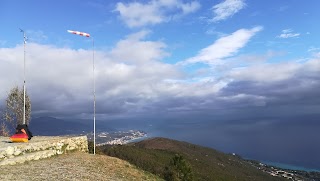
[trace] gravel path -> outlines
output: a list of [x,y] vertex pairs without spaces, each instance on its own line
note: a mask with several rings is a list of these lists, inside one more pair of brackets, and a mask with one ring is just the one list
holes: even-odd
[[32,161],[24,164],[11,166],[0,166],[0,180],[10,181],[11,180],[37,180],[41,181],[46,180],[68,180],[73,181],[86,180],[90,181],[97,180],[115,181],[120,180],[162,180],[157,177],[151,174],[145,172],[136,168],[127,162],[119,159],[102,155],[91,155],[86,153],[78,152],[57,156],[47,159],[36,161]]

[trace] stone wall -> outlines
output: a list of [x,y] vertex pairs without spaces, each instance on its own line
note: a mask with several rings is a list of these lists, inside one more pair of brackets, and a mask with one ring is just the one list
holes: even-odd
[[3,141],[5,137],[2,137],[2,141],[0,151],[0,165],[13,165],[19,163],[23,163],[27,161],[36,160],[53,156],[73,151],[77,151],[88,152],[88,142],[86,136],[81,136],[77,137],[34,137],[27,143],[11,143],[8,141]]

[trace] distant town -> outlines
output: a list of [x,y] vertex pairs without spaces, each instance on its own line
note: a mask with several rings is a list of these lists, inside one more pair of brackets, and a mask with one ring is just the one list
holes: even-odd
[[[130,131],[125,131],[107,132],[101,132],[96,135],[96,142],[97,146],[108,145],[120,145],[125,144],[130,142],[139,140],[144,138],[147,136],[146,132],[141,131],[137,130],[128,130]],[[93,140],[93,135],[91,134],[89,134],[87,135],[89,140]]]
[[284,169],[268,165],[256,161],[250,160],[248,160],[249,163],[258,169],[275,177],[281,177],[285,178],[289,180],[296,181],[319,181],[320,179],[320,172],[309,172],[300,170],[296,170]]

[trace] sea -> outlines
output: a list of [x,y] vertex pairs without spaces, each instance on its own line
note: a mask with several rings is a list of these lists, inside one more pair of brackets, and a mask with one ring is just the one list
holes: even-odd
[[105,122],[110,126],[119,130],[127,130],[134,129],[143,131],[147,133],[147,137],[164,137],[181,141],[185,141],[215,149],[225,153],[235,153],[241,157],[259,161],[266,164],[282,168],[307,171],[320,171],[320,130],[319,132],[320,125],[319,121],[315,120],[291,121],[287,120],[281,121],[275,121],[265,120],[256,122],[246,121],[233,121],[213,122],[206,120],[168,120],[163,121],[147,120],[118,120],[114,122],[110,121]]

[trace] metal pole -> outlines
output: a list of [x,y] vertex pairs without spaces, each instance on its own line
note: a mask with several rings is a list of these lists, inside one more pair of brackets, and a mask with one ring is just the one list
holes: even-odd
[[25,116],[26,112],[26,100],[25,102],[26,94],[26,88],[25,83],[26,85],[25,70],[25,52],[26,54],[25,48],[26,42],[26,38],[24,30],[20,29],[21,32],[23,32],[24,42],[24,77],[23,92],[24,96],[23,105],[23,124],[26,124]]
[[[94,109],[93,118],[93,125],[94,129],[93,133],[94,145],[93,151],[94,153],[93,152],[94,156],[96,152],[96,120],[95,116],[96,110],[96,104],[95,87],[95,69],[94,52],[95,54],[94,47],[94,38],[92,37],[91,36],[92,40],[92,44],[93,60],[93,94],[94,98],[93,105]],[[74,34],[81,35],[81,36],[90,37],[90,34],[78,31],[67,30],[67,32]]]
[[96,119],[95,115],[96,111],[96,103],[95,88],[95,68],[94,53],[94,39],[92,36],[92,41],[93,57],[93,87],[94,103],[94,107],[93,105],[94,109],[93,121],[94,131],[94,156],[96,152]]

